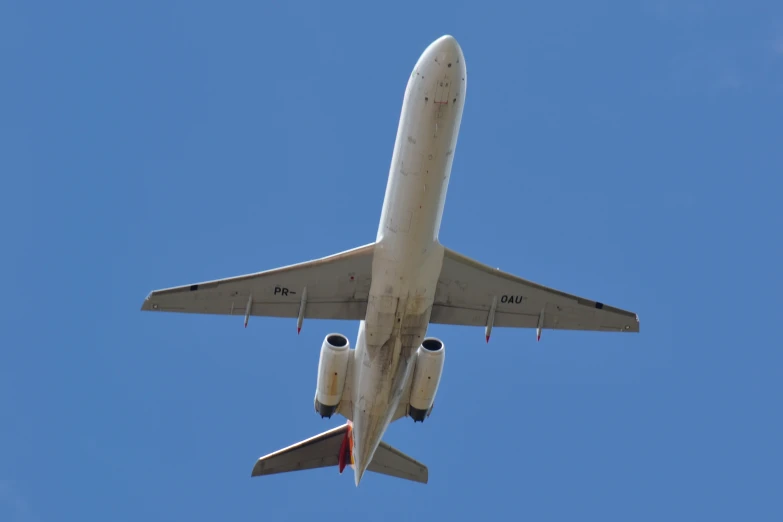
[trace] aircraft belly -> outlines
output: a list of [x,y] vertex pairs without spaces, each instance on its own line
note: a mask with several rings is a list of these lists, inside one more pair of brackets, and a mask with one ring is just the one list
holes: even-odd
[[437,240],[461,119],[466,85],[464,64],[449,64],[447,57],[424,54],[417,63],[407,85],[389,175],[385,200],[377,237],[377,242],[388,241],[401,244],[395,250],[401,255],[408,255],[401,246],[420,249],[433,240]]
[[[412,249],[421,248],[436,238],[443,208],[441,202],[445,197],[450,172],[452,151],[451,145],[455,124],[453,115],[438,123],[441,114],[449,111],[444,106],[431,104],[429,107],[421,107],[419,112],[410,115],[404,127],[394,169],[390,174],[390,204],[385,213],[379,232],[379,241],[387,240]],[[407,255],[404,249],[398,248],[400,254]]]
[[361,342],[357,347],[354,379],[356,383],[353,414],[355,452],[361,462],[369,463],[381,438],[397,411],[413,368],[414,357],[426,334],[432,309],[437,281],[443,260],[444,249],[439,243],[431,243],[424,253],[405,263],[396,262],[380,256],[373,262],[373,278]]
[[432,306],[426,308],[425,313],[415,314],[405,313],[409,300],[405,297],[382,296],[377,302],[378,307],[370,305],[365,323],[365,343],[361,354],[356,354],[360,359],[356,361],[359,369],[357,376],[356,401],[354,405],[353,421],[355,429],[354,449],[357,460],[365,465],[369,463],[402,398],[416,351],[426,333]]
[[432,48],[424,53],[417,63],[406,88],[373,257],[371,281],[362,339],[357,345],[354,364],[353,413],[354,455],[359,478],[371,460],[383,434],[397,412],[411,374],[414,357],[426,334],[445,251],[437,240],[462,112],[465,84],[465,68],[458,48]]

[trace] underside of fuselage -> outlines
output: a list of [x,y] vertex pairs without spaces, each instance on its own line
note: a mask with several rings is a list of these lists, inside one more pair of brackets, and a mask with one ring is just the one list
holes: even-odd
[[353,425],[355,474],[357,485],[388,426],[392,422],[411,379],[412,362],[426,335],[443,258],[443,248],[437,239],[461,118],[466,88],[466,71],[464,57],[456,39],[445,35],[431,44],[423,53],[413,70],[406,89],[373,258],[372,279],[366,315],[356,346],[353,378]]

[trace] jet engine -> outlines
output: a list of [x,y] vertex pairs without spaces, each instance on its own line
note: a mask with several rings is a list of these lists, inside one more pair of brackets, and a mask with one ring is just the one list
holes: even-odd
[[443,342],[436,338],[425,338],[417,351],[416,356],[413,376],[411,384],[411,393],[409,403],[408,415],[416,422],[422,422],[431,412],[445,362],[445,348]]
[[322,417],[331,417],[336,411],[342,397],[348,371],[348,364],[351,353],[349,340],[343,334],[333,333],[326,336],[323,342],[319,360],[316,393],[314,405],[316,410]]

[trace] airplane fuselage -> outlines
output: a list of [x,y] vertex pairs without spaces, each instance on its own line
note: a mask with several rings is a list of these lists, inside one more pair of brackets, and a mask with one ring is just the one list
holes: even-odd
[[356,344],[352,387],[353,413],[353,448],[355,479],[357,484],[370,461],[386,429],[393,419],[410,378],[413,358],[426,335],[444,252],[438,236],[464,104],[467,78],[464,57],[456,39],[445,35],[432,43],[419,58],[407,84],[390,169],[373,258],[371,284],[365,320],[360,323]]

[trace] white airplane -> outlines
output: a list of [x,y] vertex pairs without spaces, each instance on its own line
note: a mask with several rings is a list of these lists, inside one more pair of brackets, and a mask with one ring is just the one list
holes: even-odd
[[439,231],[466,94],[466,66],[461,47],[451,35],[442,36],[428,46],[418,60],[406,86],[377,237],[373,243],[315,260],[248,275],[154,291],[143,302],[142,310],[244,316],[245,328],[251,316],[296,318],[298,332],[304,319],[360,320],[355,350],[342,333],[329,333],[322,342],[313,409],[324,418],[338,413],[347,419],[346,424],[258,459],[250,476],[257,476],[337,465],[340,474],[350,463],[357,487],[366,470],[424,483],[428,481],[428,467],[381,441],[389,424],[405,416],[422,422],[430,415],[444,366],[445,348],[442,340],[426,336],[429,323],[483,326],[487,343],[493,327],[535,328],[538,340],[543,329],[557,329],[614,332],[640,332],[637,314],[542,286],[480,263],[443,246],[439,241]]

